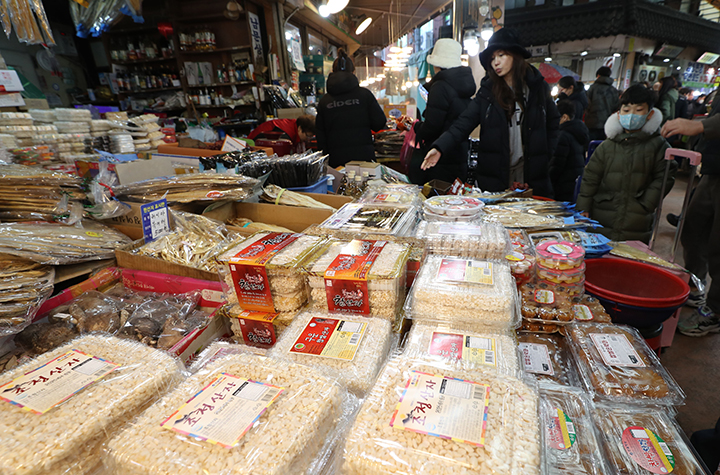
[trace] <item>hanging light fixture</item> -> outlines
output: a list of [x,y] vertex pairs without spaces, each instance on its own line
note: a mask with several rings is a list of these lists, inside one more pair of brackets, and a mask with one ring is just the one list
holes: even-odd
[[480,35],[483,41],[487,42],[493,36],[494,32],[494,31],[491,20],[490,21],[487,17],[483,23],[480,33]]
[[355,34],[358,35],[362,34],[370,25],[372,23],[372,19],[371,17],[367,17],[359,23],[355,31]]
[[327,4],[329,13],[334,14],[338,13],[348,6],[349,0],[328,0]]
[[463,38],[463,46],[465,50],[469,56],[477,56],[480,51],[480,47],[477,36],[477,32],[475,29],[471,29],[465,31]]
[[481,0],[480,6],[479,8],[479,12],[482,17],[487,17],[490,10],[489,1],[487,0]]
[[318,12],[322,17],[327,18],[330,14],[329,8],[327,4],[323,4],[319,6],[318,11]]

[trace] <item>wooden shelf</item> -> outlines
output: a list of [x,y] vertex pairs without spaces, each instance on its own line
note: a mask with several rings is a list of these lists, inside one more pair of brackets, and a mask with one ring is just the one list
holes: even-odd
[[196,89],[197,88],[213,87],[217,87],[237,85],[253,85],[256,83],[253,81],[241,81],[239,82],[219,83],[215,83],[199,85],[192,85],[188,84],[187,87]]
[[144,26],[134,27],[119,29],[111,29],[105,33],[113,35],[118,34],[118,35],[122,34],[126,34],[126,35],[139,33],[151,31],[157,31],[158,28],[157,25],[148,25]]
[[172,61],[176,59],[176,56],[165,58],[156,58],[139,60],[131,61],[112,61],[113,64],[129,66],[137,64],[142,64],[159,62]]
[[146,89],[142,89],[137,91],[119,91],[119,94],[125,95],[129,95],[146,93],[150,93],[175,90],[180,90],[184,89],[180,86],[175,87],[159,88]]
[[[214,13],[216,14],[202,15],[196,17],[182,18],[176,18],[171,21],[182,23],[199,23],[209,21],[225,21],[234,22],[239,20],[232,20],[225,17],[223,13]],[[244,9],[239,15],[244,18],[245,14]]]
[[251,45],[244,45],[246,46],[241,46],[222,48],[217,48],[210,50],[180,50],[180,55],[186,55],[207,54],[225,52],[236,52],[251,49]]

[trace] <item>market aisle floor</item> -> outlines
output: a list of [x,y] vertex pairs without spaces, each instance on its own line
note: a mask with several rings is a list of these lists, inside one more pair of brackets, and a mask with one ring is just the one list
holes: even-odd
[[[686,405],[679,408],[678,421],[688,435],[697,430],[712,428],[720,415],[720,391],[718,391],[718,378],[720,378],[720,333],[698,338],[689,337],[676,333],[672,346],[664,351],[661,357],[662,362],[686,392]],[[680,173],[674,187],[663,203],[663,214],[655,251],[665,258],[669,258],[676,229],[668,224],[665,215],[670,212],[679,213],[682,206],[688,178],[687,173]],[[679,245],[677,256],[677,263],[682,264],[682,249]],[[690,314],[692,309],[683,307],[683,314]]]

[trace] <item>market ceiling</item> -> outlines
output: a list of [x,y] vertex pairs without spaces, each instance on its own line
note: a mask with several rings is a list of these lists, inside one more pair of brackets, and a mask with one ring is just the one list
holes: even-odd
[[[373,49],[382,48],[390,44],[409,31],[428,20],[437,12],[441,10],[451,2],[447,0],[351,0],[345,10],[354,18],[363,15],[373,18],[369,28],[359,36],[361,48],[364,52]],[[353,30],[359,21],[353,22]]]

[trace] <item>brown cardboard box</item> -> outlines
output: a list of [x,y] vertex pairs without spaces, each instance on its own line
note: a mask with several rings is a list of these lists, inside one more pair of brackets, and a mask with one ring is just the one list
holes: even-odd
[[124,248],[115,250],[115,254],[118,266],[125,268],[173,275],[203,280],[216,281],[220,280],[216,272],[211,272],[191,267],[173,263],[163,260],[134,254],[130,251],[144,245],[144,240],[137,240],[132,244]]

